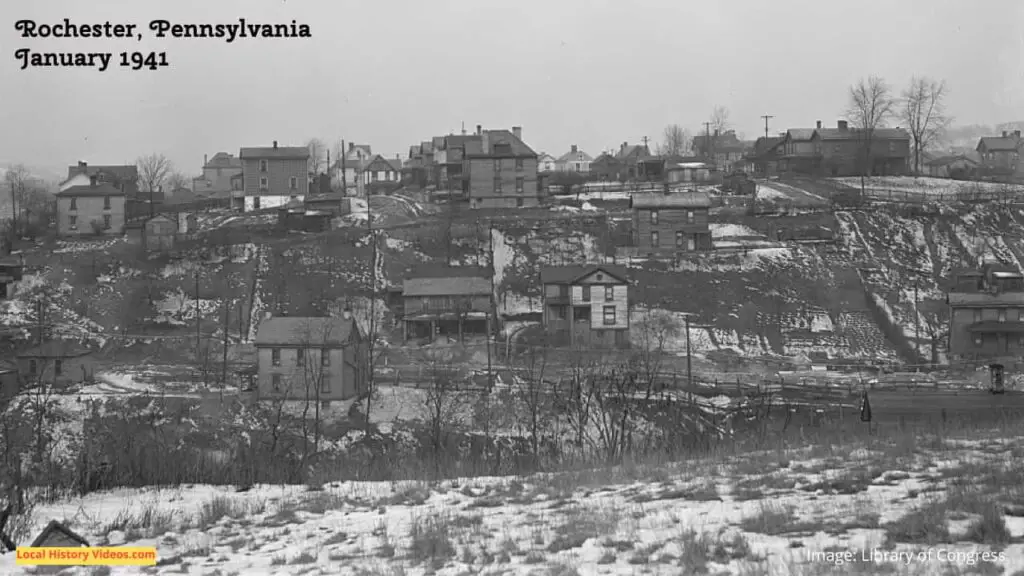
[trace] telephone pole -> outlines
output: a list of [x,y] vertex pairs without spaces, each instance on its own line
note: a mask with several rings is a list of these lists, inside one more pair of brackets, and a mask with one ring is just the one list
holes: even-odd
[[773,119],[775,117],[771,115],[764,115],[760,117],[765,120],[765,135],[766,143],[769,136],[769,125],[768,123],[769,119]]
[[692,393],[692,387],[693,383],[692,376],[691,351],[690,332],[690,316],[688,312],[684,317],[686,333],[686,347],[687,369],[687,375],[688,387],[690,387],[690,393]]
[[488,322],[487,345],[488,384],[487,393],[489,393],[493,387],[493,375],[492,364],[491,341],[493,335],[496,327],[496,298],[494,280],[495,267],[494,260],[493,235],[493,219],[488,219],[488,239],[490,290],[490,318]]
[[648,143],[649,139],[647,136],[643,136],[642,139],[641,139],[644,145],[645,149],[649,152]]
[[920,318],[918,310],[918,304],[919,300],[918,291],[918,279],[915,277],[914,286],[914,302],[915,324],[915,350],[919,363],[920,361]]
[[711,122],[704,122],[703,124],[706,130],[706,136],[702,153],[705,158],[709,158],[710,156],[709,152],[711,145],[710,134],[710,130]]

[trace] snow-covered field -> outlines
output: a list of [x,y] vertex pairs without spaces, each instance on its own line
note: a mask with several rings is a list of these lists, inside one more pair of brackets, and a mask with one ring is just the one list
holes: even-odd
[[[155,546],[160,565],[143,571],[156,574],[307,574],[311,575],[478,574],[545,575],[648,574],[820,575],[835,574],[1011,574],[1024,567],[1024,525],[1017,486],[999,486],[997,481],[1021,478],[1020,465],[1002,455],[1022,449],[1022,438],[944,439],[913,447],[879,444],[864,446],[849,440],[820,448],[778,450],[675,465],[601,469],[572,473],[459,479],[439,482],[349,482],[310,486],[254,486],[246,491],[203,485],[147,489],[118,489],[36,507],[31,534],[53,519],[62,519],[95,545]],[[0,556],[0,573],[32,574],[9,554]],[[96,568],[70,567],[63,574],[97,575]],[[103,574],[138,574],[139,568],[115,567]]]

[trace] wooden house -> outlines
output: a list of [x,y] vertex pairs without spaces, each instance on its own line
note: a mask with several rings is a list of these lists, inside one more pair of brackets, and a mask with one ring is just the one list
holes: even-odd
[[633,228],[633,243],[639,254],[662,255],[711,250],[713,247],[708,218],[711,205],[710,197],[706,193],[697,191],[668,194],[638,194],[631,197],[630,204]]
[[542,286],[543,324],[552,344],[586,348],[629,348],[629,284],[625,267],[605,264],[587,264],[589,265],[544,266],[539,273]]

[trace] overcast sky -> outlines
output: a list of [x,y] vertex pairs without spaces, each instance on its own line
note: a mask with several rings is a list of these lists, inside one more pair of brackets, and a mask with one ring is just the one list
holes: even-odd
[[[406,156],[410,144],[479,124],[489,128],[523,127],[524,140],[535,149],[559,155],[575,143],[591,154],[648,136],[655,142],[669,122],[698,131],[716,104],[728,107],[734,128],[751,139],[764,133],[762,114],[772,114],[771,131],[813,126],[816,119],[834,125],[845,105],[848,85],[869,74],[881,75],[900,90],[913,73],[947,80],[952,90],[948,104],[959,125],[1024,120],[1024,0],[860,0],[856,3],[818,0],[733,0],[714,2],[679,0],[519,0],[510,3],[485,0],[104,0],[2,0],[4,56],[0,68],[0,161],[60,168],[81,159],[96,164],[130,163],[139,155],[162,151],[186,174],[198,173],[204,154],[270,144],[300,145],[310,137],[372,144],[374,152]],[[45,69],[19,70],[13,51],[22,47],[40,51],[166,51],[170,66],[156,71]],[[307,23],[312,39],[155,39],[147,29],[150,19],[165,19],[180,23],[232,23],[242,16],[252,23]],[[66,17],[81,23],[121,22],[138,24],[146,32],[143,41],[109,40],[20,39],[13,26],[17,19],[57,22]]]

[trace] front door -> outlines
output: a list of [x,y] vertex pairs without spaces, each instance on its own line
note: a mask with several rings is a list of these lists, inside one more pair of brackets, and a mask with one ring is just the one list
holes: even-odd
[[689,251],[693,251],[697,248],[696,247],[695,237],[691,235],[687,240],[687,250]]

